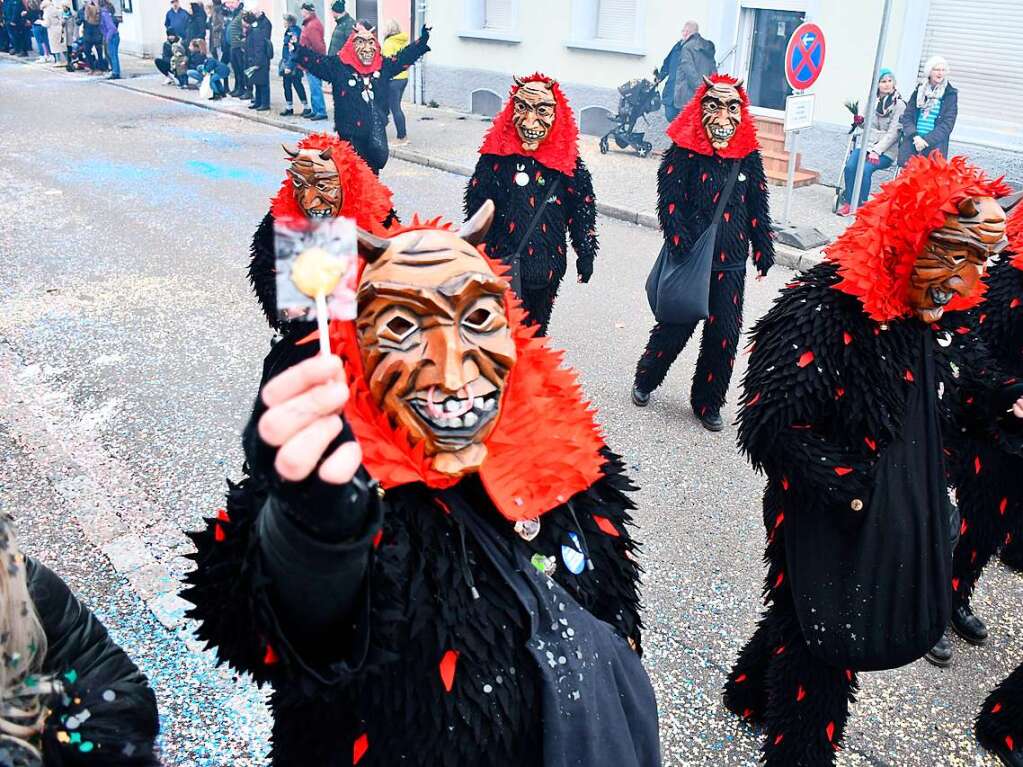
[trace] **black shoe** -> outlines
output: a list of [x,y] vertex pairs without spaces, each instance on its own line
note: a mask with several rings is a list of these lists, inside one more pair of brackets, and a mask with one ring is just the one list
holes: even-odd
[[936,666],[944,668],[950,666],[952,663],[954,653],[952,644],[946,632],[931,650],[924,656],[927,661]]
[[632,402],[638,407],[645,407],[648,405],[650,398],[650,392],[645,392],[635,385],[632,390]]
[[305,107],[299,116],[306,118],[312,117],[314,113],[309,107]]
[[967,603],[954,609],[951,618],[951,626],[959,636],[969,643],[976,646],[984,645],[988,638],[988,631],[985,623],[974,614],[969,604]]
[[257,104],[253,102],[248,105],[247,108],[253,110],[257,108]]
[[270,107],[268,106],[259,106],[255,108],[255,111],[259,112],[263,112],[270,111]]
[[327,119],[327,115],[320,115],[312,114],[308,119],[312,121],[322,121]]
[[713,432],[721,432],[724,428],[724,422],[718,411],[708,411],[702,415],[696,414],[699,420],[706,430]]
[[280,117],[281,116],[290,116],[294,115],[294,110],[290,107],[287,108],[279,112]]

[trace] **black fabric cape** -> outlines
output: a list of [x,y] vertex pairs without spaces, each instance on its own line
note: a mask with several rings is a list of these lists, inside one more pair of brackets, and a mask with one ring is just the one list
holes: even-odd
[[[927,384],[919,365],[919,345],[926,344],[933,363],[934,401],[945,455],[961,452],[965,437],[999,442],[1008,450],[1019,449],[1014,423],[1003,415],[1017,393],[996,378],[986,351],[973,332],[960,332],[961,315],[947,314],[940,326],[927,326],[913,319],[891,321],[883,328],[864,313],[857,299],[833,289],[839,280],[835,264],[826,263],[807,272],[782,292],[772,309],[755,325],[739,420],[739,443],[755,467],[768,475],[763,517],[768,534],[768,582],[783,583],[790,577],[787,536],[798,535],[807,517],[846,533],[834,539],[858,540],[864,516],[852,507],[857,498],[866,506],[892,488],[879,485],[878,464],[907,431],[907,410],[915,388]],[[803,633],[812,650],[817,629],[806,619],[815,604],[801,604],[801,584],[791,583]],[[894,638],[892,625],[883,623],[873,628],[881,634],[870,639],[880,644]],[[855,573],[866,573],[875,552],[864,549]],[[849,555],[848,551],[817,550],[820,562]],[[853,593],[858,585],[851,581],[836,586],[835,593]],[[942,584],[915,584],[932,591]],[[954,469],[945,478],[954,484]]]
[[[528,646],[530,618],[479,539],[454,510],[463,504],[498,537],[526,557],[541,553],[558,561],[554,579],[583,609],[640,648],[637,548],[629,534],[633,505],[625,493],[633,489],[618,458],[608,453],[603,477],[590,488],[542,517],[540,536],[527,544],[495,510],[475,477],[442,492],[415,483],[390,490],[341,545],[324,547],[324,557],[345,557],[350,593],[334,599],[351,605],[350,617],[304,636],[288,628],[287,611],[295,609],[296,596],[282,597],[268,578],[260,538],[283,495],[258,450],[249,449],[250,477],[230,486],[226,513],[192,536],[197,548],[184,597],[196,606],[189,614],[200,622],[198,636],[217,648],[218,659],[274,687],[273,763],[278,767],[315,764],[328,767],[352,764],[353,753],[361,753],[361,767],[402,764],[436,767],[486,764],[501,767],[542,764],[541,676]],[[268,356],[263,374],[268,377],[316,349],[294,346],[285,338]],[[572,534],[578,535],[594,567],[572,576],[560,552]],[[450,650],[457,653],[450,693],[439,666]],[[621,722],[606,722],[606,738],[619,737]],[[602,531],[595,516],[604,518],[618,535]]]
[[[559,189],[547,205],[521,256],[522,282],[525,287],[538,288],[559,283],[567,271],[567,235],[577,253],[576,272],[587,282],[591,276],[599,245],[595,231],[597,211],[591,176],[582,159],[578,159],[572,177],[549,168],[529,156],[519,155],[504,156],[484,154],[480,158],[464,193],[464,212],[467,218],[474,214],[487,199],[493,200],[496,208],[494,220],[485,239],[488,254],[507,263],[518,248],[547,192],[556,178],[560,178]],[[523,186],[516,182],[517,178],[527,181]]]

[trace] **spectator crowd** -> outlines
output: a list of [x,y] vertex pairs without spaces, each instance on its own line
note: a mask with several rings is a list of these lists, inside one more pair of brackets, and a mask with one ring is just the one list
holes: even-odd
[[0,51],[26,58],[35,52],[39,64],[50,63],[64,67],[71,71],[82,69],[93,75],[107,75],[109,79],[121,79],[119,54],[121,13],[110,0],[2,0],[3,23],[0,27]]

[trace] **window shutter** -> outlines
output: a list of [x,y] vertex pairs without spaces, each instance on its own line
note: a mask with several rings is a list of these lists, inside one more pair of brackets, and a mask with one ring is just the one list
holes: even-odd
[[512,29],[512,0],[484,0],[484,10],[483,29],[508,30]]
[[597,25],[596,35],[597,39],[626,43],[634,43],[636,36],[636,28],[637,0],[598,0]]
[[[1018,63],[1019,42],[1023,37],[1023,2],[991,2],[987,0],[931,0],[920,66],[920,80],[925,76],[921,69],[931,55],[939,55],[948,60],[950,67],[949,81],[959,92],[959,111],[957,123],[1006,133],[1010,137],[1023,139],[1023,70]],[[900,90],[906,98],[910,97],[915,84],[900,83]]]

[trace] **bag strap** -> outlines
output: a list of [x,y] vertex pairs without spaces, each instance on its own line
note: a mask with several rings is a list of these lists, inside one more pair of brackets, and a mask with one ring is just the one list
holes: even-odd
[[511,258],[516,260],[520,258],[523,251],[527,246],[529,239],[539,224],[542,214],[551,198],[556,195],[559,190],[562,178],[559,174],[552,184],[540,206],[537,210],[523,236],[518,247]]
[[726,185],[720,196],[711,224],[712,226],[717,224],[721,218],[733,192],[736,181],[739,174],[741,163],[741,159],[735,160]]

